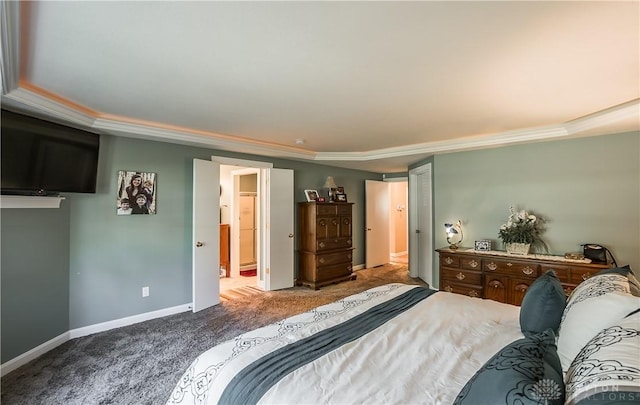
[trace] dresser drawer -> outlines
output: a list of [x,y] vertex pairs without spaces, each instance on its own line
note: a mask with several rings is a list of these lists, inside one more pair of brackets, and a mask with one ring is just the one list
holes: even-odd
[[351,248],[352,246],[352,238],[334,238],[332,239],[322,239],[317,241],[317,251],[325,251],[329,250]]
[[601,268],[590,268],[577,265],[568,265],[542,264],[541,267],[541,275],[548,270],[554,270],[560,281],[564,283],[573,284],[577,285],[589,278],[601,270]]
[[463,284],[454,283],[447,280],[440,280],[440,291],[450,292],[458,294],[465,295],[472,297],[482,297],[482,287],[478,286],[471,286]]
[[571,266],[562,265],[542,264],[540,273],[543,274],[549,270],[553,270],[557,276],[560,281],[564,283],[570,283],[571,277]]
[[482,267],[482,263],[481,259],[473,257],[468,257],[462,256],[460,259],[460,267],[463,269],[481,271]]
[[324,253],[316,255],[316,266],[319,267],[332,265],[342,263],[347,263],[351,264],[352,260],[352,250],[344,250],[339,252],[331,253]]
[[459,256],[447,255],[441,255],[440,260],[440,262],[441,266],[449,268],[460,268],[460,258]]
[[352,273],[352,263],[344,263],[317,268],[317,280],[313,281],[323,281],[346,276]]
[[337,214],[337,210],[336,205],[331,204],[323,205],[319,204],[315,207],[317,207],[317,215],[320,216],[336,216]]
[[440,274],[441,278],[448,281],[473,285],[482,285],[482,277],[480,272],[475,272],[462,270],[450,269],[443,268]]
[[336,204],[338,216],[339,215],[342,216],[351,216],[352,211],[351,207],[352,209],[351,205],[345,204],[338,204],[337,206]]
[[576,268],[575,268],[571,268],[571,283],[576,284],[580,284],[581,282],[586,280],[600,271],[601,269]]
[[488,258],[483,261],[483,270],[489,273],[493,273],[504,274],[512,276],[529,277],[536,278],[539,274],[538,265],[530,262],[522,262],[506,259],[502,259]]

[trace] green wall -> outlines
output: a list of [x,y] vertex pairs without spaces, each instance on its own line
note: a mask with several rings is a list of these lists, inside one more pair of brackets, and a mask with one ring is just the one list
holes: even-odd
[[[101,142],[99,174],[96,194],[68,194],[60,209],[2,209],[2,359],[3,363],[69,330],[184,304],[191,303],[192,165],[193,158],[209,160],[213,155],[272,162],[276,168],[294,169],[295,201],[306,201],[302,190],[312,188],[321,191],[326,177],[332,174],[338,184],[344,186],[350,201],[354,202],[354,264],[364,264],[364,180],[382,178],[379,174],[316,164],[225,152],[202,148],[121,137],[103,136]],[[117,174],[119,170],[157,172],[157,215],[116,216]],[[143,286],[150,286],[150,296],[142,299],[141,290]],[[24,266],[25,256],[29,261]]]
[[[272,162],[276,168],[294,169],[295,201],[305,201],[303,189],[315,189],[322,192],[325,179],[329,174],[343,187],[354,205],[354,265],[364,264],[364,180],[382,180],[378,174],[309,163],[222,152],[209,149],[103,135],[101,145],[98,192],[90,195],[70,194],[59,209],[2,209],[1,235],[2,239],[2,358],[3,363],[69,330],[191,302],[191,242],[192,158],[208,159],[213,155]],[[497,239],[497,229],[506,219],[510,205],[531,209],[549,221],[544,237],[553,254],[579,250],[582,242],[597,242],[611,248],[619,264],[629,264],[638,272],[640,263],[640,134],[631,133],[570,140],[549,142],[439,155],[433,158],[434,210],[434,248],[446,245],[442,223],[458,219],[463,220],[466,246],[471,246],[476,239]],[[158,173],[158,215],[126,217],[115,215],[117,170],[149,171]],[[141,298],[141,286],[150,286],[151,297]]]
[[[546,220],[546,230],[542,236],[552,254],[581,251],[581,244],[587,242],[601,243],[612,251],[619,265],[629,264],[640,275],[640,134],[630,133],[513,146],[482,150],[438,155],[434,162],[435,248],[446,246],[443,223],[459,219],[463,221],[464,245],[472,248],[475,240],[490,239],[494,241],[494,249],[505,250],[497,236],[500,225],[507,221],[509,206],[531,210]],[[435,270],[433,280],[439,280]],[[435,269],[439,266],[436,258]]]
[[1,235],[1,323],[2,363],[68,331],[69,319],[69,212],[68,205],[58,209],[1,209]]

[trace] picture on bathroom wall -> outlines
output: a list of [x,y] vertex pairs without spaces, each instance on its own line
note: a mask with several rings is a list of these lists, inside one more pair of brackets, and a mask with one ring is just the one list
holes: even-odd
[[142,214],[151,215],[156,214],[156,206],[157,202],[156,195],[157,184],[156,177],[156,173],[135,171],[126,171],[122,170],[118,172],[118,186],[116,211],[117,215],[135,215]]

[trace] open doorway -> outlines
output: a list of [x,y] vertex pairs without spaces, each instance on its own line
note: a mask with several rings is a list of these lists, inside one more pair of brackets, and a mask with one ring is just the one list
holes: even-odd
[[388,263],[408,265],[408,249],[408,183],[406,178],[393,178],[395,179],[382,181],[366,180],[365,184],[366,198],[365,220],[366,224],[366,241],[365,264],[366,268],[378,267]]
[[221,186],[220,207],[221,244],[220,293],[221,299],[232,299],[239,295],[250,295],[259,290],[257,269],[260,255],[258,240],[258,227],[260,215],[259,192],[259,180],[260,170],[256,168],[220,165],[220,182]]
[[389,182],[389,191],[390,203],[389,218],[390,224],[389,229],[390,241],[390,261],[393,263],[408,265],[408,217],[407,213],[408,197],[408,183],[406,180],[402,181]]

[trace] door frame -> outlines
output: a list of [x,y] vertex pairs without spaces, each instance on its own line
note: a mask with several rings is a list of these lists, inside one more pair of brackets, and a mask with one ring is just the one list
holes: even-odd
[[[434,215],[433,192],[432,163],[427,163],[409,171],[409,199],[408,204],[409,226],[409,272],[411,277],[420,277],[420,265],[426,266],[432,270],[427,274],[430,275],[429,280],[425,280],[431,288],[438,289],[433,284],[435,270],[434,269],[433,252],[434,248],[433,243],[433,219]],[[430,209],[428,213],[422,213],[428,215],[430,225],[429,229],[419,229],[418,226],[419,217],[418,213],[421,206],[422,198],[423,194],[419,188],[418,178],[426,174],[429,186],[427,192],[430,201],[429,205]],[[421,234],[425,234],[430,243],[424,247],[427,251],[421,252],[421,247],[420,239]],[[424,253],[425,263],[420,263],[421,253]]]

